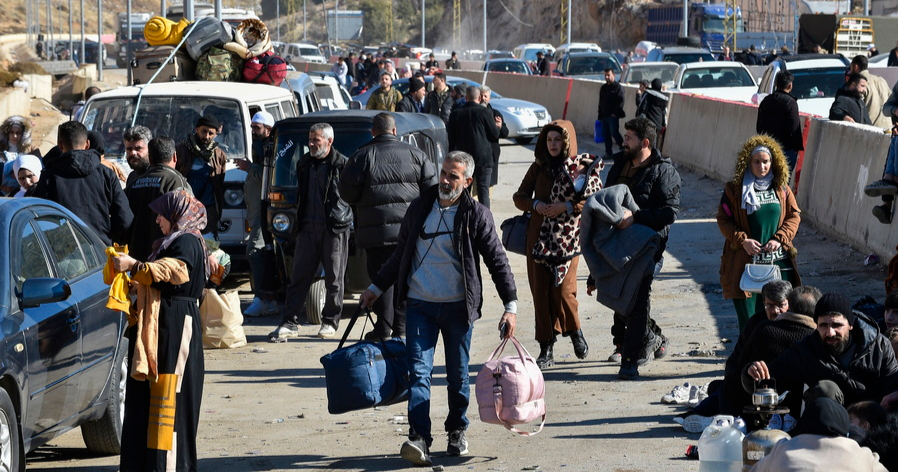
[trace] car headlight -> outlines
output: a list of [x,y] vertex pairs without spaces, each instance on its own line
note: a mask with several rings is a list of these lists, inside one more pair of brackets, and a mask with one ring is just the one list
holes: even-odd
[[277,213],[272,219],[272,226],[276,231],[281,232],[287,232],[290,228],[291,223],[290,219],[287,215],[282,213]]
[[244,193],[243,189],[239,188],[231,188],[225,190],[224,195],[224,199],[226,204],[230,206],[235,207],[240,206],[244,201]]
[[520,107],[508,107],[507,110],[511,113],[515,115],[524,116],[534,116],[533,111],[528,108]]

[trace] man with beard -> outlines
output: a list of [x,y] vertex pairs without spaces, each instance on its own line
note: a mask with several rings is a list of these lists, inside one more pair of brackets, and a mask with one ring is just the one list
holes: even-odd
[[270,137],[271,130],[275,123],[274,116],[265,111],[259,111],[253,116],[251,124],[252,144],[252,162],[242,159],[236,161],[237,167],[247,173],[244,188],[245,201],[247,207],[246,218],[250,228],[250,233],[247,243],[247,254],[250,265],[253,282],[254,300],[242,313],[246,316],[252,317],[279,314],[280,310],[277,300],[278,280],[272,239],[266,228],[262,223],[265,209],[262,198],[262,183],[265,158],[270,151],[273,143]]
[[136,125],[125,130],[123,134],[123,142],[125,149],[125,157],[132,171],[127,177],[126,182],[126,189],[135,180],[145,172],[150,165],[148,157],[148,145],[152,138],[152,133],[147,127],[140,125]]
[[742,385],[747,392],[754,391],[754,382],[763,379],[775,378],[779,391],[802,392],[804,384],[809,387],[809,392],[822,392],[846,405],[867,400],[881,401],[885,395],[898,389],[898,363],[889,340],[879,332],[874,322],[865,316],[854,312],[849,301],[838,293],[828,293],[819,299],[814,310],[816,331],[795,344],[769,364],[762,361],[753,362],[746,367],[742,375]]
[[478,201],[488,208],[490,207],[490,185],[494,168],[492,143],[498,143],[502,124],[495,118],[491,109],[487,109],[481,105],[481,88],[472,86],[466,89],[466,105],[452,111],[447,128],[449,147],[449,151],[462,151],[472,155],[475,160],[476,166],[474,176]]
[[844,121],[872,125],[872,122],[863,99],[867,85],[867,80],[864,76],[857,72],[852,72],[848,77],[846,83],[836,92],[835,99],[831,107],[829,115],[829,119],[835,121]]
[[[639,209],[635,214],[624,209],[624,218],[617,226],[620,230],[635,224],[641,224],[658,232],[661,238],[659,247],[654,256],[656,273],[660,271],[671,226],[678,216],[681,178],[668,157],[662,156],[655,146],[657,133],[654,123],[644,118],[637,118],[626,123],[622,151],[613,156],[614,163],[606,179],[606,187],[621,184],[626,185]],[[611,331],[615,342],[615,350],[608,360],[622,363],[618,376],[624,380],[635,380],[638,376],[638,367],[654,359],[666,356],[668,339],[650,316],[650,293],[654,274],[650,273],[641,280],[631,313],[615,313]],[[589,282],[587,293],[591,295],[594,286]]]
[[605,153],[606,157],[612,155],[614,142],[621,148],[623,139],[619,131],[619,125],[620,119],[626,116],[623,108],[625,99],[623,87],[615,79],[614,69],[608,68],[604,72],[605,83],[600,89],[598,113],[598,120],[601,121],[605,147]]
[[472,185],[475,162],[469,154],[455,150],[443,160],[439,183],[426,190],[413,201],[403,219],[396,251],[372,280],[372,285],[361,295],[360,304],[369,307],[386,290],[395,284],[399,299],[407,302],[407,355],[411,384],[408,406],[409,434],[400,451],[402,457],[418,466],[431,466],[430,449],[433,439],[431,432],[430,405],[434,357],[438,337],[442,335],[446,361],[449,413],[444,425],[448,436],[447,455],[458,456],[469,453],[465,432],[469,422],[466,415],[470,394],[468,369],[473,323],[481,317],[483,280],[480,275],[480,258],[485,263],[505,308],[498,327],[505,338],[514,335],[517,294],[513,276],[504,250],[495,230],[493,216],[488,208],[474,201],[465,189]]
[[481,104],[490,110],[493,115],[496,124],[499,128],[499,137],[494,141],[490,141],[492,151],[493,159],[492,163],[493,165],[491,174],[490,187],[496,186],[498,183],[499,160],[501,152],[501,148],[498,139],[504,139],[508,137],[509,131],[507,126],[504,121],[502,113],[494,109],[490,104],[492,90],[489,86],[481,85]]
[[[374,117],[371,132],[374,138],[352,155],[340,179],[339,186],[342,197],[353,206],[357,215],[355,239],[357,247],[365,250],[368,276],[373,278],[394,252],[400,233],[400,226],[410,203],[421,195],[422,191],[437,183],[434,167],[427,155],[420,149],[402,142],[398,139],[394,116],[388,113],[380,113]],[[367,339],[374,340],[391,336],[400,337],[405,335],[405,318],[404,311],[394,296],[393,290],[388,288],[373,307],[378,319],[373,330],[365,335]]]
[[[137,174],[137,178],[131,179],[125,190],[134,219],[129,231],[129,256],[141,261],[146,260],[153,251],[152,243],[164,235],[156,221],[157,214],[148,206],[154,200],[171,191],[183,189],[193,193],[184,176],[175,170],[175,144],[173,140],[163,135],[149,141],[145,148],[148,154],[147,167],[141,172],[134,171],[131,175]],[[131,164],[131,157],[128,162],[134,168],[135,164]]]
[[422,79],[412,78],[409,81],[409,91],[396,106],[395,111],[397,112],[414,113],[424,113],[425,104],[424,99],[427,93],[425,84]]
[[393,79],[390,73],[383,71],[379,77],[379,82],[381,87],[374,91],[371,95],[367,103],[367,110],[379,110],[392,112],[396,110],[396,106],[403,98],[399,90],[392,88]]
[[297,231],[290,284],[286,288],[287,295],[281,323],[269,336],[270,342],[282,342],[289,338],[298,337],[298,327],[307,319],[305,302],[312,284],[318,276],[319,267],[323,267],[326,293],[324,307],[321,314],[321,326],[318,333],[318,338],[330,338],[335,335],[342,309],[344,290],[344,278],[349,252],[349,229],[353,222],[353,213],[348,203],[342,199],[338,182],[341,174],[348,160],[333,147],[334,136],[332,127],[326,123],[319,123],[310,127],[308,150],[296,163],[298,206],[296,216]]
[[432,83],[434,88],[426,97],[424,112],[440,117],[445,124],[448,124],[453,105],[453,100],[450,87],[446,84],[446,77],[444,73],[440,72],[434,74]]
[[195,131],[176,146],[176,168],[187,180],[193,190],[195,196],[207,209],[207,226],[203,229],[203,233],[212,233],[217,235],[217,229],[223,206],[226,156],[214,140],[222,125],[214,115],[209,114],[198,119],[195,127]]

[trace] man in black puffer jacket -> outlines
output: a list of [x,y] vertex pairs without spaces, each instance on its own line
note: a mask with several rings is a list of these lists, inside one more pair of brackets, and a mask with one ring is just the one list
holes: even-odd
[[[368,275],[373,278],[393,253],[398,240],[400,226],[410,203],[421,195],[422,191],[437,183],[434,165],[423,151],[415,147],[401,142],[396,135],[395,119],[388,113],[380,113],[373,119],[372,134],[375,138],[353,154],[340,178],[339,187],[343,199],[355,207],[357,217],[355,239],[357,247],[366,251]],[[392,336],[404,336],[404,313],[394,299],[393,289],[384,292],[373,307],[378,319],[375,330],[365,335],[371,339],[377,339],[380,334],[385,337]]]
[[329,338],[334,336],[339,323],[344,295],[344,278],[349,252],[349,230],[353,220],[353,214],[349,205],[341,196],[338,186],[339,177],[348,160],[333,147],[334,136],[332,127],[326,123],[317,123],[309,129],[309,151],[297,161],[297,195],[299,203],[296,216],[297,227],[293,265],[281,324],[268,336],[271,342],[285,341],[287,337],[298,337],[298,327],[307,316],[305,302],[311,287],[318,275],[319,267],[323,267],[326,293],[318,337]]
[[55,158],[44,159],[45,168],[33,194],[35,198],[44,198],[60,204],[69,209],[95,231],[108,247],[113,241],[124,242],[125,234],[132,222],[133,216],[128,201],[116,175],[112,170],[101,164],[99,154],[89,149],[88,132],[84,125],[75,121],[70,121],[58,126],[57,144],[62,154]]

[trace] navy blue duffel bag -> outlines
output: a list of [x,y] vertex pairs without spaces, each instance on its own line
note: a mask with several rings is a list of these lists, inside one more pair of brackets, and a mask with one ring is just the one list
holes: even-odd
[[[405,343],[400,339],[383,340],[375,342],[362,340],[352,346],[342,347],[361,312],[359,307],[346,329],[337,350],[320,358],[325,371],[328,406],[329,413],[335,414],[404,402],[408,399],[409,378]],[[374,323],[369,310],[365,315]]]

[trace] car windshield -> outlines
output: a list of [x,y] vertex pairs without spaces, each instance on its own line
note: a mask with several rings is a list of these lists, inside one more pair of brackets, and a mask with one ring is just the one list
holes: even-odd
[[527,67],[525,63],[516,61],[495,61],[488,64],[488,71],[495,72],[501,72],[521,74],[527,74]]
[[755,85],[749,73],[745,69],[734,67],[732,68],[695,68],[684,71],[683,75],[681,88],[689,89],[700,88],[741,87],[754,87]]
[[521,59],[529,61],[536,61],[537,57],[536,56],[537,52],[545,52],[543,48],[533,48],[529,49],[525,49],[522,54],[523,57]]
[[665,82],[671,81],[676,70],[676,66],[672,65],[652,65],[648,64],[644,66],[635,67],[631,66],[628,73],[625,83],[630,84],[635,84],[643,80],[647,80],[650,82],[656,78],[658,78]]
[[332,100],[338,98],[334,96],[333,89],[330,85],[326,84],[316,84],[316,88],[320,99],[325,100],[329,99]]
[[674,62],[680,64],[692,62],[701,62],[714,61],[714,57],[709,53],[700,53],[671,54],[665,54],[663,60],[669,62]]
[[[704,16],[703,30],[707,33],[726,33],[727,29],[725,25],[725,20],[723,17],[715,16]],[[743,20],[740,17],[737,22],[736,32],[744,32]]]
[[[278,132],[275,143],[276,157],[271,178],[271,187],[293,187],[297,186],[296,171],[296,163],[308,150],[308,128],[295,128],[286,133]],[[334,129],[334,145],[339,152],[346,156],[350,156],[360,147],[370,141],[372,137],[369,124],[365,129],[356,128],[349,130]]]
[[836,92],[845,82],[845,69],[841,68],[819,68],[815,69],[807,69],[791,71],[794,77],[792,93],[797,99],[819,98],[834,97]]
[[316,48],[299,48],[300,55],[305,57],[308,56],[321,56],[321,52]]
[[590,57],[571,57],[567,69],[567,75],[602,75],[605,69],[609,68],[613,69],[615,73],[619,73],[621,69],[617,62],[609,56],[592,56]]
[[[243,124],[249,120],[243,120],[239,102],[234,100],[183,96],[148,97],[143,96],[137,116],[136,124],[148,127],[154,136],[168,136],[178,143],[184,139],[194,131],[196,122],[202,115],[213,114],[222,124],[222,132],[215,139],[229,159],[245,158],[248,154],[245,141],[246,134]],[[124,158],[123,132],[131,126],[136,102],[136,97],[102,99],[93,101],[84,115],[83,122],[88,129],[97,131],[103,134],[106,144],[106,157],[111,158]]]

